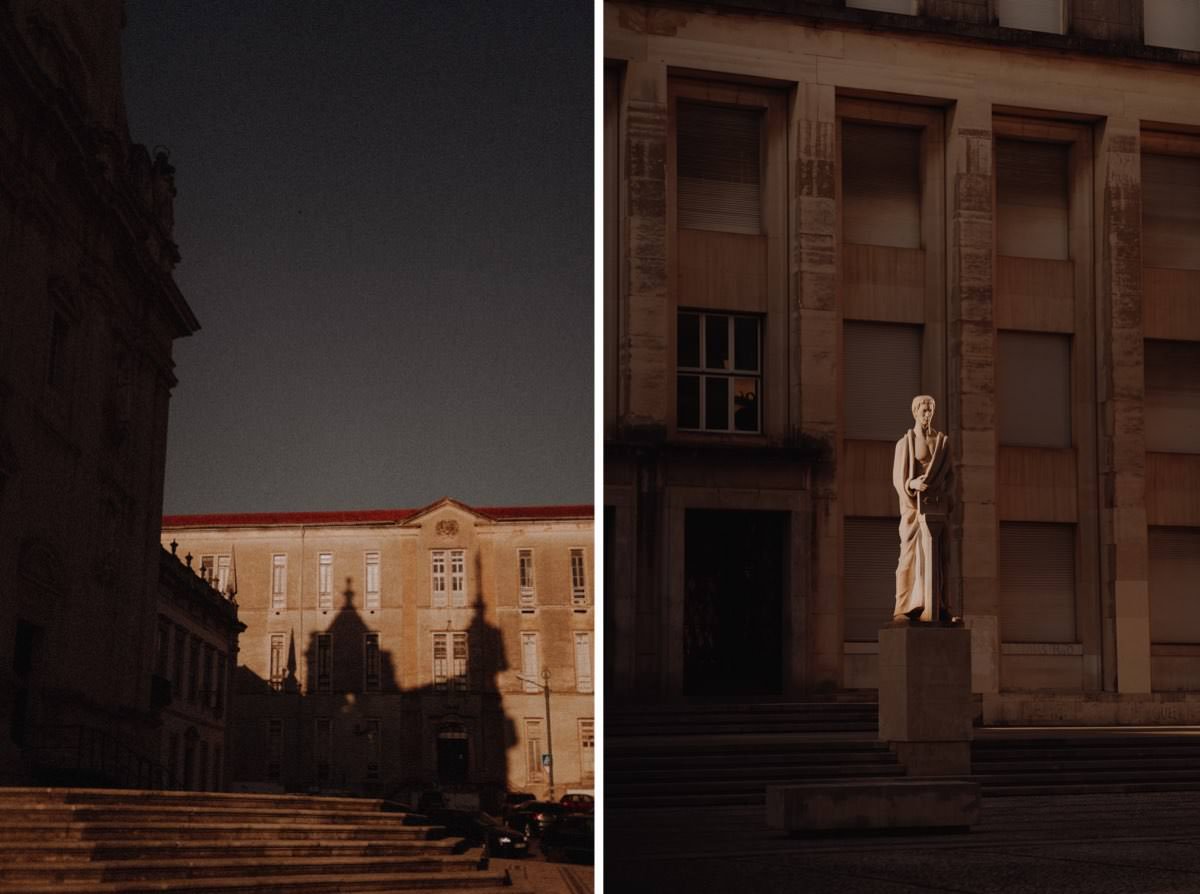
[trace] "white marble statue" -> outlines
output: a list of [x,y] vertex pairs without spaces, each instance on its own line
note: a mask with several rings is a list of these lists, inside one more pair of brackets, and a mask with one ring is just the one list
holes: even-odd
[[896,574],[896,600],[894,614],[895,620],[926,621],[958,621],[951,616],[944,584],[944,541],[948,518],[953,507],[953,468],[946,435],[931,427],[936,405],[933,397],[920,394],[911,401],[915,425],[896,444],[893,471],[893,483],[899,498],[900,521],[899,525],[900,553]]

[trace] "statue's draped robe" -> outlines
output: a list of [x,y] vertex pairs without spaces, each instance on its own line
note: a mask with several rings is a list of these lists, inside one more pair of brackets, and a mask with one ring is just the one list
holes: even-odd
[[[952,488],[952,464],[945,434],[937,431],[930,456],[922,463],[916,439],[921,436],[914,430],[909,430],[896,444],[893,471],[893,483],[899,498],[900,518],[899,526],[900,554],[896,574],[896,599],[894,617],[926,609],[926,617],[936,619],[944,599],[940,570],[941,558],[921,509],[921,501],[925,502],[942,517],[949,512]],[[926,491],[920,494],[909,489],[908,481],[925,475]]]

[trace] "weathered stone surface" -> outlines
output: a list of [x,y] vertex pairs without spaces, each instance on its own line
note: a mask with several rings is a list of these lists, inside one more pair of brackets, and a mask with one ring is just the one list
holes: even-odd
[[767,787],[767,826],[789,833],[808,831],[929,827],[933,828],[970,826],[978,821],[980,804],[978,783],[953,780],[905,780],[830,782]]

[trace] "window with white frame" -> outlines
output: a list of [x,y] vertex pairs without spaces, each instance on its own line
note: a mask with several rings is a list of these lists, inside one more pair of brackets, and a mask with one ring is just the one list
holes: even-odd
[[270,634],[269,671],[269,680],[272,690],[281,691],[283,687],[285,671],[285,635],[281,633]]
[[540,673],[537,632],[521,632],[522,675],[525,692],[539,692],[540,688],[536,681],[540,679]]
[[332,634],[317,634],[316,643],[317,658],[316,665],[316,686],[318,691],[327,692],[332,691]]
[[544,773],[542,761],[544,733],[543,719],[539,718],[526,718],[524,722],[525,730],[527,770],[527,781],[541,781],[544,777]]
[[201,555],[199,576],[207,582],[213,583],[215,578],[216,563],[216,559],[215,555]]
[[533,550],[529,549],[518,549],[519,589],[519,603],[522,611],[533,611],[536,604],[534,577]]
[[267,719],[267,746],[265,751],[266,765],[266,778],[271,781],[279,781],[281,777],[281,767],[283,748],[283,720],[278,718]]
[[333,553],[324,552],[319,554],[318,559],[318,609],[324,611],[332,610],[333,605],[332,583],[333,579]]
[[277,611],[286,608],[287,578],[287,554],[274,554],[272,558],[272,608]]
[[450,582],[451,596],[451,607],[465,607],[467,603],[466,595],[465,550],[450,550],[451,578]]
[[364,637],[364,665],[365,669],[364,690],[369,691],[378,691],[380,687],[381,668],[380,647],[380,633],[366,633]]
[[318,783],[328,782],[332,777],[332,754],[333,722],[331,718],[319,717],[315,719],[315,742],[314,753],[316,768],[316,776]]
[[367,748],[366,779],[371,780],[376,780],[380,778],[380,771],[382,751],[382,720],[377,718],[367,718],[366,723],[366,738]]
[[677,316],[677,426],[682,430],[717,432],[756,433],[761,430],[760,414],[762,374],[761,341],[761,320],[758,316],[681,310]]
[[431,603],[433,607],[446,607],[448,603],[447,594],[446,562],[447,558],[445,550],[431,550]]
[[434,633],[433,658],[434,687],[441,690],[453,689],[464,692],[467,688],[468,656],[467,634],[463,632],[449,632],[445,633]]
[[231,555],[218,555],[216,559],[216,588],[220,593],[226,594],[230,581]]
[[577,686],[577,690],[582,693],[590,693],[593,688],[593,683],[591,649],[591,632],[576,632],[574,636],[575,656],[575,666]]
[[584,607],[588,604],[587,587],[587,571],[585,559],[585,550],[581,548],[571,548],[570,554],[571,593],[572,605],[577,608]]
[[593,718],[581,718],[578,723],[581,769],[581,776],[583,780],[590,781],[594,779],[595,772],[594,767],[595,742]]
[[370,611],[379,609],[380,605],[380,553],[376,551],[367,551],[365,555],[365,608]]

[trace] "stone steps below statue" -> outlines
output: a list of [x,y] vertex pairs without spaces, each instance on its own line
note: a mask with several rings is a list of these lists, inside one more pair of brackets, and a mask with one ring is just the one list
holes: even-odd
[[344,814],[348,812],[378,814],[385,803],[379,799],[300,795],[119,789],[24,787],[0,788],[0,808],[15,801],[41,805],[62,804],[98,804],[183,805],[196,808],[208,807],[286,810],[334,810]]
[[190,823],[182,827],[171,825],[144,825],[136,823],[28,823],[22,826],[0,825],[0,841],[8,841],[43,838],[101,841],[137,839],[142,840],[271,840],[276,839],[306,841],[340,840],[420,841],[432,834],[431,827],[381,827],[377,825],[331,824],[282,824],[283,816],[278,823]]
[[700,772],[693,768],[632,770],[622,773],[620,782],[613,782],[606,786],[606,796],[613,796],[628,792],[632,787],[676,783],[692,783],[699,784],[741,780],[762,781],[777,785],[780,781],[903,775],[904,769],[894,758],[890,761],[855,764],[784,765],[757,765],[705,769]]
[[10,894],[137,894],[168,891],[195,894],[255,894],[259,892],[278,892],[282,894],[339,894],[343,892],[390,892],[403,891],[415,894],[458,894],[483,890],[502,890],[507,894],[533,894],[520,888],[508,887],[508,875],[498,871],[470,871],[472,872],[362,874],[314,876],[292,874],[267,878],[237,876],[194,879],[172,879],[166,888],[162,880],[80,882],[36,884],[26,884],[3,889]]
[[854,764],[871,764],[895,761],[894,755],[883,746],[865,747],[858,751],[835,747],[832,743],[820,750],[806,749],[782,749],[775,747],[756,749],[741,748],[711,749],[696,753],[667,752],[640,755],[629,753],[606,753],[606,772],[635,773],[663,768],[670,770],[686,768],[700,770],[717,770],[727,767],[743,767],[749,762],[756,766],[824,766]]
[[117,840],[107,841],[65,840],[0,842],[0,866],[15,862],[68,861],[87,859],[114,861],[139,859],[158,860],[177,858],[201,860],[216,857],[240,859],[264,859],[337,857],[398,857],[463,852],[460,839],[422,840],[383,842],[374,840],[356,841],[297,841],[277,840],[245,841],[233,840],[217,842],[188,840],[175,838],[167,840]]

